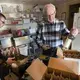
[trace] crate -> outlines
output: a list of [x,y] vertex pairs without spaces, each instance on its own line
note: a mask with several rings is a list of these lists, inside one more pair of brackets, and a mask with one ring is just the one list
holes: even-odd
[[74,60],[75,61],[70,60],[66,60],[58,58],[50,58],[48,65],[47,67],[42,61],[38,59],[34,60],[30,66],[26,69],[26,72],[35,80],[80,80],[80,73],[79,64],[80,66],[79,62],[78,62]]
[[80,59],[80,52],[75,50],[64,50],[63,53],[64,56],[68,58],[73,58]]

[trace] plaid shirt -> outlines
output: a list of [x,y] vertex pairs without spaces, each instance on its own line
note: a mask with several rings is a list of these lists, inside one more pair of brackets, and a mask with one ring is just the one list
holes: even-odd
[[41,45],[46,44],[50,46],[50,47],[54,47],[63,46],[63,43],[62,36],[66,36],[70,33],[68,29],[66,27],[65,23],[62,21],[58,21],[60,20],[55,19],[54,23],[51,24],[51,23],[46,22],[42,24],[38,24],[38,28],[36,34],[36,40],[39,46],[41,43]]

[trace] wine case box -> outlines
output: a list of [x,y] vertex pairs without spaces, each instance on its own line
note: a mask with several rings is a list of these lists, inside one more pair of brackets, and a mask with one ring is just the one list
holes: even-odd
[[67,50],[63,51],[63,54],[65,57],[72,58],[80,59],[80,52],[75,50]]
[[50,58],[48,65],[47,67],[40,59],[38,59],[34,60],[30,66],[26,69],[26,71],[33,79],[31,80],[80,80],[80,71],[79,67],[80,65],[78,61],[76,60],[72,60],[68,59],[70,60],[65,59],[55,58]]

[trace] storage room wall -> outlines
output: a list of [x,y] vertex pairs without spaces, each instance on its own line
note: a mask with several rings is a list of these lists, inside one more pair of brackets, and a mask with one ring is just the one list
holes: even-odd
[[[5,26],[1,28],[0,31],[8,29],[16,29],[16,27],[20,29],[21,28],[25,29],[26,28],[30,26],[36,26],[36,23],[32,23],[28,24],[18,25],[3,25]],[[37,5],[36,4],[32,4],[31,4],[24,3],[20,5],[23,5],[23,13],[25,10],[26,14],[29,14],[32,9],[33,11],[33,6]],[[44,5],[40,5],[38,6],[42,8],[43,6]],[[4,16],[9,16],[7,14],[9,13],[5,14],[7,13],[3,13],[6,15]],[[15,6],[14,2],[12,6],[14,5]],[[19,5],[18,3],[17,5]],[[10,4],[10,3],[9,2],[9,4]],[[12,4],[12,3],[11,2],[11,4]],[[7,4],[6,3],[6,5],[7,5]],[[8,10],[9,10],[9,9],[8,8]],[[18,13],[18,15],[19,15],[19,14]]]
[[[32,9],[33,5],[31,4],[0,3],[0,5],[3,5],[5,7],[5,4],[7,9],[7,10],[5,9],[2,11],[3,14],[8,18],[8,16],[9,14],[18,14],[18,15],[15,16],[19,16],[19,13],[18,12],[11,12],[9,13],[9,10],[11,10],[9,9],[10,8],[10,5],[12,7],[13,6],[14,9],[15,5],[22,5],[23,6],[23,11],[26,11],[26,14],[28,11]],[[7,29],[16,29],[16,26],[17,28],[23,28],[24,29],[30,26],[30,24],[25,25],[25,24],[22,24],[22,25],[4,25],[5,26],[0,28],[0,32],[4,30],[7,30]],[[31,24],[32,25],[34,26],[35,24]],[[4,10],[5,10],[5,11]],[[5,12],[6,11],[6,12]]]
[[56,3],[57,11],[57,16],[60,20],[61,19],[61,15],[64,11],[66,13],[66,17],[65,22],[68,27],[68,23],[69,13],[69,5],[77,4],[80,3],[80,0],[67,0],[63,3],[64,2],[60,3],[62,2],[58,3]]

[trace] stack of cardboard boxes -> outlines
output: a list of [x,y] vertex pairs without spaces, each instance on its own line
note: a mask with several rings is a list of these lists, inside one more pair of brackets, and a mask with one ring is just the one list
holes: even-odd
[[78,59],[63,58],[65,59],[57,58],[52,58],[52,56],[49,60],[49,62],[47,66],[39,59],[34,60],[30,66],[26,69],[26,71],[33,79],[31,80],[80,80],[80,60]]

